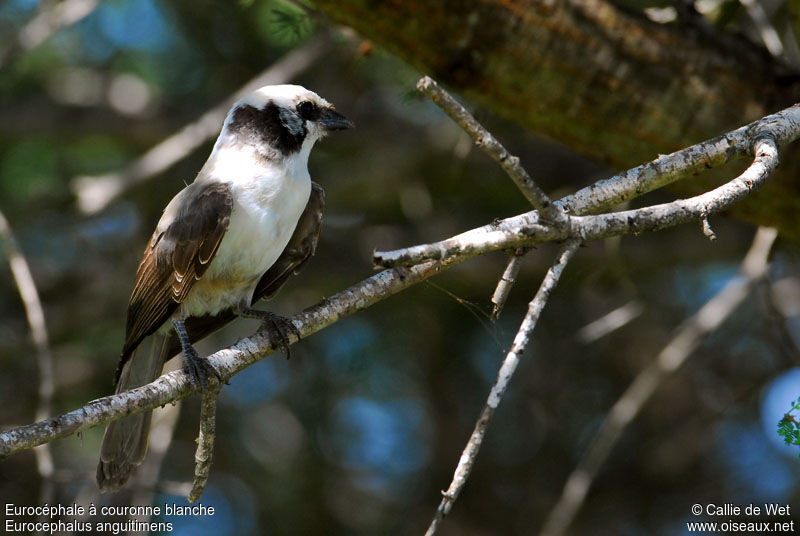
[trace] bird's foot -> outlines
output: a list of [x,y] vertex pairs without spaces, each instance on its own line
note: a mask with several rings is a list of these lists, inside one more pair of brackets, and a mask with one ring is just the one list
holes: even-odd
[[277,347],[285,352],[288,360],[290,357],[290,343],[289,336],[293,335],[299,340],[301,336],[300,332],[293,322],[287,318],[270,312],[253,309],[244,309],[239,312],[240,316],[262,320],[262,329],[266,330],[270,336],[270,340],[276,342]]
[[188,346],[184,351],[184,359],[183,370],[188,375],[193,386],[203,392],[207,392],[210,378],[215,377],[219,383],[222,381],[221,377],[214,367],[206,359],[199,356],[192,346]]

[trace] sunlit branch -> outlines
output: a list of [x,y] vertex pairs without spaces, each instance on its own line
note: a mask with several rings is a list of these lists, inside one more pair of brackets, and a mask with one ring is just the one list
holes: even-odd
[[[769,134],[779,146],[792,142],[800,135],[800,105],[795,105],[729,133],[661,157],[653,161],[600,181],[563,198],[555,203],[572,214],[581,215],[605,210],[643,194],[662,187],[686,175],[724,164],[732,159],[744,156],[753,151],[753,139],[763,134]],[[563,239],[567,233],[557,232],[539,220],[538,213],[533,211],[468,231],[444,241],[391,252],[375,252],[373,261],[376,265],[383,266],[413,263],[427,258],[442,259],[470,244],[473,249],[485,248],[489,250],[517,247],[527,241],[532,242]],[[514,245],[509,238],[516,233],[518,239]]]
[[780,147],[794,141],[800,134],[800,105],[796,104],[777,113],[765,117],[728,133],[662,156],[652,161],[595,183],[559,200],[555,203],[573,214],[598,213],[684,178],[752,154],[753,140],[761,134],[769,134]]
[[206,485],[209,476],[213,458],[214,445],[216,437],[216,415],[217,399],[220,386],[219,384],[202,395],[199,432],[195,457],[195,475],[193,484],[187,500],[192,503],[197,502],[201,497]]
[[515,282],[522,263],[522,258],[525,253],[525,248],[520,248],[511,253],[505,269],[500,279],[492,296],[491,301],[493,307],[491,315],[493,320],[497,320],[510,294]]
[[559,536],[563,534],[574,518],[584,501],[590,487],[599,470],[613,449],[625,429],[638,414],[660,385],[685,362],[705,336],[717,329],[744,300],[755,283],[766,275],[768,264],[768,254],[777,235],[776,229],[761,227],[758,232],[742,264],[739,277],[731,280],[726,286],[678,329],[670,342],[650,365],[642,371],[614,405],[592,441],[589,448],[568,478],[558,502],[550,513],[539,536]]
[[540,316],[565,267],[580,245],[579,241],[572,241],[562,248],[556,261],[546,274],[535,296],[529,304],[528,310],[513,341],[512,345],[499,370],[497,378],[491,389],[485,405],[478,419],[468,442],[461,456],[450,485],[443,494],[443,498],[427,531],[425,536],[434,536],[443,518],[448,514],[470,475],[488,426],[502,398],[528,344]]
[[[527,213],[495,222],[483,227],[471,230],[442,241],[393,251],[373,253],[373,262],[379,266],[406,266],[430,260],[444,260],[452,258],[472,257],[494,251],[534,245],[542,242],[564,240],[573,236],[585,241],[622,235],[654,231],[694,221],[699,221],[708,216],[725,210],[746,197],[763,184],[778,164],[778,153],[776,144],[771,137],[761,136],[755,138],[752,149],[756,157],[747,169],[731,181],[706,193],[690,198],[632,210],[585,216],[573,216],[570,220],[570,229],[552,227],[539,220],[536,213]],[[800,132],[800,121],[797,126]]]
[[[186,397],[193,393],[194,389],[186,373],[181,369],[164,375],[149,384],[121,393],[97,399],[78,409],[62,415],[11,429],[0,433],[0,459],[23,450],[114,420],[153,409]],[[410,269],[401,268],[385,270],[348,288],[291,317],[303,338],[354,313],[362,310],[394,294],[426,279],[459,262],[443,263],[432,263],[422,264]],[[276,350],[276,341],[271,341],[267,333],[259,331],[252,336],[241,340],[231,347],[219,351],[206,358],[218,372],[223,382]],[[297,340],[294,334],[289,334],[289,340],[292,344]]]
[[471,114],[448,93],[432,79],[426,76],[418,81],[417,88],[424,93],[439,106],[460,126],[472,137],[476,144],[480,147],[496,161],[508,175],[535,209],[541,210],[542,216],[552,223],[566,224],[566,217],[552,202],[545,192],[537,185],[520,163],[519,158],[510,154],[500,142],[477,121]]

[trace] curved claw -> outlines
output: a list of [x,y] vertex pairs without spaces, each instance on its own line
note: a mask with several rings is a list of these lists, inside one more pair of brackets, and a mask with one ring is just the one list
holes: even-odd
[[192,346],[190,346],[184,349],[184,362],[183,369],[188,375],[193,386],[203,392],[208,392],[209,382],[209,378],[213,376],[219,381],[221,381],[221,377],[214,367],[205,359],[199,356]]
[[301,336],[300,332],[291,320],[279,315],[270,312],[253,309],[248,309],[238,312],[241,316],[258,319],[262,321],[262,329],[264,329],[270,334],[270,339],[276,341],[277,347],[284,351],[288,359],[291,357],[290,352],[290,344],[289,335],[292,334],[299,340]]

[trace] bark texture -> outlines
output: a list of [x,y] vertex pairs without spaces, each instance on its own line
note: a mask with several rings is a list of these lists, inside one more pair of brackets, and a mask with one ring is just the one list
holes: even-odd
[[[625,168],[722,133],[794,103],[800,93],[799,75],[742,37],[725,34],[699,23],[656,24],[639,13],[624,11],[603,0],[335,0],[314,0],[315,4],[331,18],[350,27],[484,107],[611,166]],[[800,207],[800,181],[783,170],[775,184],[741,210],[755,221],[777,225],[785,230]],[[784,168],[800,169],[798,159],[783,158]],[[710,185],[703,180],[692,193]]]

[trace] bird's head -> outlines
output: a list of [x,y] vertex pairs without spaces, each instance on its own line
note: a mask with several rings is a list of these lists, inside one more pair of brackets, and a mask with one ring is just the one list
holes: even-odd
[[353,123],[335,110],[331,104],[315,93],[297,85],[275,85],[263,87],[244,97],[233,106],[225,121],[220,139],[235,144],[242,144],[251,146],[270,159],[282,159],[298,153],[308,153],[315,142],[330,131],[352,128]]

